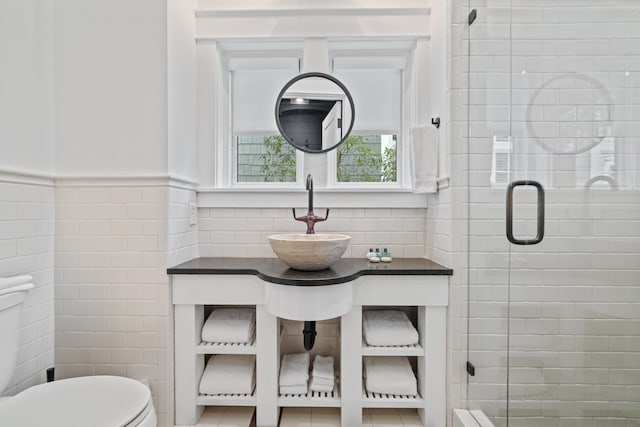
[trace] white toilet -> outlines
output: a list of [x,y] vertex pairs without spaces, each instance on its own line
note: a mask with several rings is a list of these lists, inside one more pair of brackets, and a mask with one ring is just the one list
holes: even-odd
[[[155,427],[157,421],[149,389],[140,382],[125,377],[109,376],[87,376],[60,380],[34,386],[14,396],[5,398],[0,397],[0,425],[15,427],[45,426],[54,427]],[[16,362],[20,331],[22,306],[29,290],[33,288],[30,276],[21,276],[13,278],[0,279],[0,348],[0,393],[4,390],[11,379]]]

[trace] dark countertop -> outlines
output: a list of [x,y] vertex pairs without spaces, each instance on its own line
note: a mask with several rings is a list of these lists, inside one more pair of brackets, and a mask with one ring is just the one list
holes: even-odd
[[312,286],[344,283],[365,275],[453,275],[453,270],[424,258],[394,258],[391,263],[370,263],[367,259],[353,258],[341,258],[329,268],[321,271],[299,271],[290,268],[277,258],[216,258],[200,257],[167,269],[167,275],[189,275],[234,274],[255,275],[268,282],[279,284]]

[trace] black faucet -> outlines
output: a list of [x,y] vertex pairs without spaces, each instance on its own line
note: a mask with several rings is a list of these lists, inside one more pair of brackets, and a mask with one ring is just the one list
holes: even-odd
[[313,211],[313,182],[312,175],[308,173],[306,181],[306,189],[308,192],[308,213],[304,216],[296,217],[296,213],[295,208],[292,209],[294,220],[305,222],[307,225],[307,229],[306,234],[315,234],[314,227],[315,223],[324,221],[328,218],[330,209],[326,209],[325,216],[321,217],[316,216]]

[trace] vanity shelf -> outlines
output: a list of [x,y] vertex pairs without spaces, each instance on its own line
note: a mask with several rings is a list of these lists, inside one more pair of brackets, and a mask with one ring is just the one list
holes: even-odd
[[365,356],[424,356],[424,348],[420,344],[401,346],[368,346],[364,339],[362,341],[362,355]]
[[363,385],[362,390],[362,408],[423,408],[425,404],[424,399],[418,395],[419,396],[409,396],[386,394],[368,392]]
[[213,395],[207,395],[199,394],[196,400],[198,405],[207,406],[256,406],[255,387],[251,394],[235,394]]
[[305,395],[280,395],[278,398],[278,405],[281,407],[340,407],[341,405],[339,382],[336,381],[336,385],[332,393],[310,391]]
[[[382,271],[360,260],[341,259],[333,269],[309,275],[291,272],[280,267],[279,260],[199,259],[171,269],[175,326],[175,425],[195,426],[205,408],[213,406],[236,406],[255,407],[256,427],[277,427],[282,407],[316,407],[339,408],[342,426],[363,425],[363,408],[415,408],[425,427],[440,427],[446,425],[446,314],[448,299],[448,277],[450,270],[426,260],[396,260]],[[278,395],[278,381],[282,350],[284,350],[282,320],[267,310],[265,281],[283,286],[295,286],[302,279],[301,286],[323,287],[350,281],[353,292],[352,308],[340,317],[334,331],[339,335],[335,376],[340,379],[332,393],[308,393],[304,395]],[[198,395],[198,385],[209,354],[256,355],[256,387],[250,395]],[[365,392],[362,375],[364,356],[409,356],[417,379],[419,396],[403,396]],[[419,333],[419,345],[378,347],[365,344],[362,333],[362,309],[380,308],[405,310]],[[201,342],[201,331],[207,312],[213,307],[256,307],[256,328],[254,341],[243,345]],[[331,278],[319,277],[331,273]]]
[[249,343],[213,343],[201,341],[195,348],[195,354],[241,354],[245,355],[256,354],[255,337]]

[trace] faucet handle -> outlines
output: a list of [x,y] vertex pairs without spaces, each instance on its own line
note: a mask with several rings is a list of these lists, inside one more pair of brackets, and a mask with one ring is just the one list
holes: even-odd
[[321,222],[327,220],[327,219],[329,215],[330,209],[326,209],[325,216],[323,217],[319,217],[314,215],[315,221],[316,222]]
[[294,208],[292,208],[293,218],[298,221],[302,221],[306,222],[307,220],[307,215],[298,217],[296,215],[296,209]]
[[293,218],[298,221],[305,222],[307,225],[307,229],[306,234],[315,234],[314,227],[315,223],[324,221],[328,218],[330,209],[326,209],[325,217],[319,217],[314,214],[313,211],[310,211],[304,216],[297,217],[296,214],[295,208],[292,208]]

